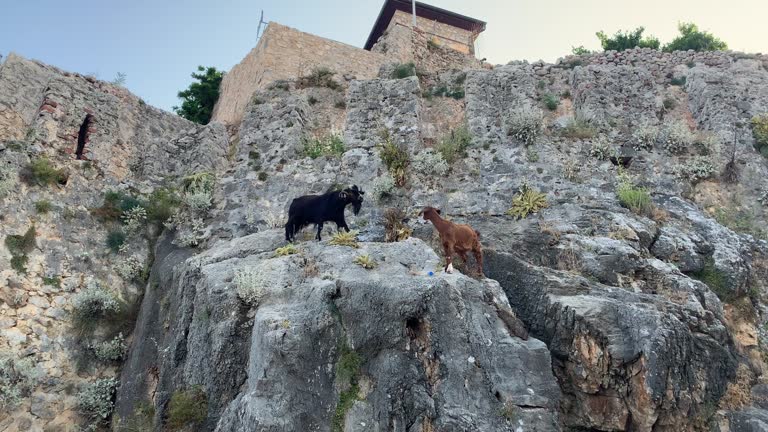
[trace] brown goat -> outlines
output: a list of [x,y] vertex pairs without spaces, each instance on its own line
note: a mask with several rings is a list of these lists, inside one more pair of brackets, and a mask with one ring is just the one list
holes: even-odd
[[454,253],[458,254],[466,265],[467,262],[467,252],[472,251],[477,263],[477,269],[480,276],[483,276],[482,263],[482,249],[479,240],[479,233],[468,225],[462,224],[458,224],[445,220],[440,217],[441,211],[432,207],[425,207],[419,215],[423,215],[423,219],[431,222],[438,231],[443,248],[446,260],[446,266],[444,270],[448,273],[452,273],[453,269],[452,262],[452,257]]

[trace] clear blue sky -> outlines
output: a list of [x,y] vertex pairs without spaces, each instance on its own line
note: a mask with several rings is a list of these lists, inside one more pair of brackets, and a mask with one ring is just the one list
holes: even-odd
[[[265,10],[265,18],[308,32],[357,46],[363,45],[384,0],[13,0],[0,0],[0,54],[5,55],[12,51],[70,71],[96,74],[100,79],[112,80],[119,71],[127,74],[126,87],[149,103],[167,110],[177,103],[176,92],[191,83],[189,75],[199,64],[229,70],[255,45],[260,9]],[[763,21],[768,14],[768,0],[732,0],[728,3],[696,0],[647,0],[643,2],[626,2],[618,0],[423,0],[428,3],[487,21],[488,29],[479,41],[479,54],[495,64],[517,59],[552,61],[570,51],[571,46],[583,44],[592,49],[599,48],[594,33],[602,29],[609,33],[642,25],[666,43],[675,35],[677,21],[693,21],[724,39],[734,49],[752,52],[768,52],[768,28]]]

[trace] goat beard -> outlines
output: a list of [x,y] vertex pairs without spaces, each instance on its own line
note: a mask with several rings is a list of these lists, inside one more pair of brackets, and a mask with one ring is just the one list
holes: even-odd
[[357,216],[359,213],[361,209],[362,204],[357,202],[352,204],[353,210],[354,215]]

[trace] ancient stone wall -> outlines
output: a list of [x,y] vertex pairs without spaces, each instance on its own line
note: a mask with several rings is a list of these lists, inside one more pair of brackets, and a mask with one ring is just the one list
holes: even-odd
[[282,79],[294,79],[307,74],[317,68],[326,68],[343,75],[350,75],[360,79],[367,79],[375,77],[381,65],[387,60],[381,53],[372,52],[303,32],[272,22],[268,26],[256,47],[224,77],[221,86],[221,95],[213,114],[213,120],[227,124],[238,124],[242,119],[247,105],[255,90],[265,88],[269,83]]
[[674,73],[674,69],[681,66],[693,67],[697,65],[701,65],[723,69],[727,69],[736,61],[740,59],[754,59],[759,61],[768,69],[768,56],[759,54],[747,54],[736,52],[724,51],[704,52],[686,51],[664,52],[648,48],[637,48],[623,51],[607,51],[578,56],[567,56],[557,61],[556,65],[563,66],[588,65],[592,64],[616,66],[641,66],[647,68],[658,80],[662,80]]
[[[417,16],[416,27],[427,35],[428,38],[434,43],[441,46],[447,47],[465,54],[474,54],[474,40],[475,36],[472,32],[456,27],[436,21]],[[410,30],[412,25],[412,14],[397,10],[389,24],[388,30],[398,27],[404,27]]]

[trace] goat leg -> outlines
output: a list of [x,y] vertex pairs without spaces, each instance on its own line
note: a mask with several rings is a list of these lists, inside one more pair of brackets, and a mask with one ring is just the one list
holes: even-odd
[[317,232],[316,239],[319,241],[321,241],[321,234],[323,227],[323,223],[319,223],[318,225],[317,223]]
[[484,277],[483,268],[483,261],[482,254],[481,250],[477,249],[473,251],[473,252],[476,262],[479,276]]

